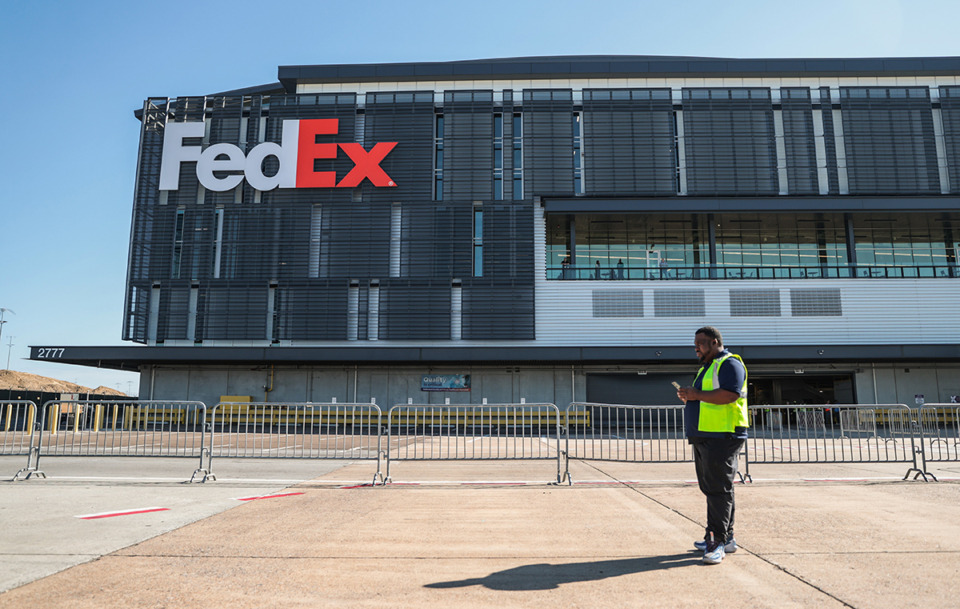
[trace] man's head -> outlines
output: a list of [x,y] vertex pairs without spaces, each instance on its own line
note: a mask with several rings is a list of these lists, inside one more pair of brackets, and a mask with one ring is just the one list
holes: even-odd
[[706,326],[697,330],[695,334],[695,351],[701,363],[704,364],[710,361],[723,350],[723,340],[719,330],[711,326]]

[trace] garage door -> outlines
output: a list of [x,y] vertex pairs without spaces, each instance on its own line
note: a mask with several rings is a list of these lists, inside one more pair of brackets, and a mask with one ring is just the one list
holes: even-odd
[[586,393],[588,402],[614,404],[639,405],[682,405],[676,395],[676,390],[671,384],[672,380],[684,385],[689,385],[692,379],[687,375],[673,373],[639,375],[635,374],[587,374]]

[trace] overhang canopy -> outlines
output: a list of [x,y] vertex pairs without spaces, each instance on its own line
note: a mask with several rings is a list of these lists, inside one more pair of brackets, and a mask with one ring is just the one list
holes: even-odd
[[[685,346],[629,346],[475,347],[302,347],[280,346],[259,347],[169,346],[115,346],[31,347],[30,359],[110,369],[137,371],[143,366],[157,365],[200,366],[225,365],[319,365],[408,364],[412,365],[459,364],[491,365],[516,364],[588,365],[603,364],[652,365],[659,363],[690,363],[695,359],[692,344]],[[898,362],[951,359],[960,361],[960,345],[897,345],[728,346],[750,363],[824,362]]]

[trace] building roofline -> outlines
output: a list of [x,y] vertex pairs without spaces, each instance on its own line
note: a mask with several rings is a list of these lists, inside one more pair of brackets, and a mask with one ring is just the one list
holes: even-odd
[[225,91],[216,93],[208,94],[207,97],[224,96],[257,95],[282,94],[286,92],[282,83],[278,82],[268,84],[260,85]]
[[726,58],[630,55],[575,55],[571,56],[504,58],[433,62],[308,65],[278,66],[278,79],[288,92],[295,92],[298,84],[385,81],[581,78],[600,74],[612,78],[637,77],[725,77],[876,76],[960,74],[960,57],[826,58]]

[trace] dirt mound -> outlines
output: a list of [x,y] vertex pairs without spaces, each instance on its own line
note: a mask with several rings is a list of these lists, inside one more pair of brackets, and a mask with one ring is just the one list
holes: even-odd
[[33,374],[9,370],[0,370],[0,390],[17,390],[59,393],[88,393],[102,395],[109,395],[126,396],[123,392],[103,386],[94,389],[73,383]]

